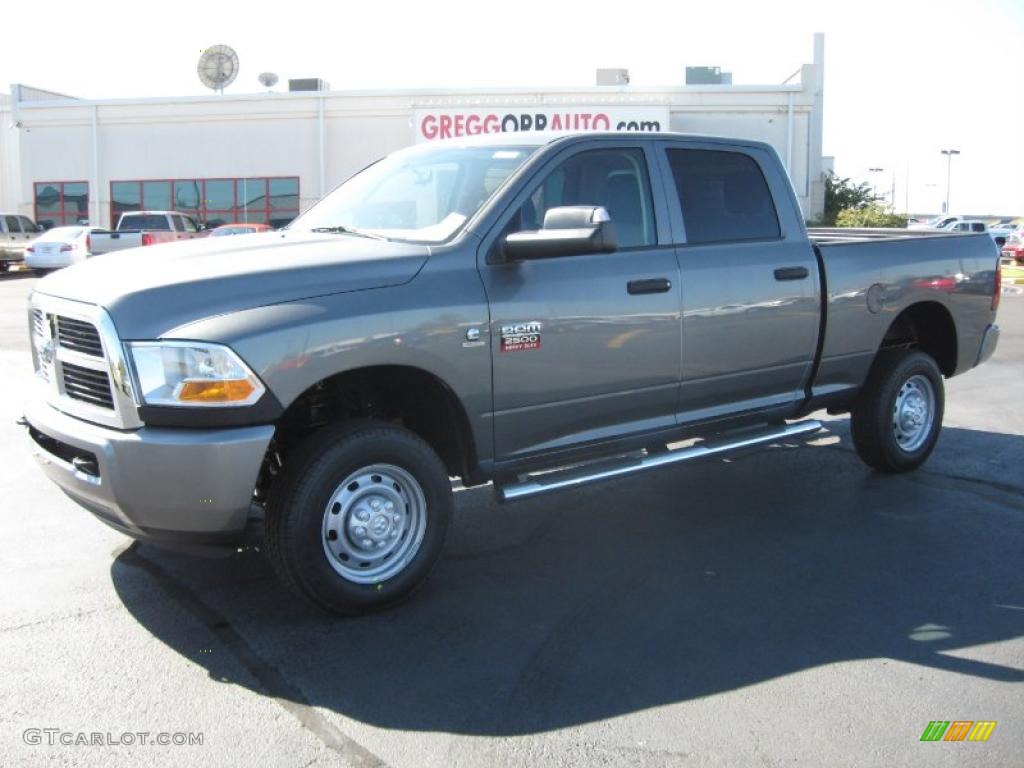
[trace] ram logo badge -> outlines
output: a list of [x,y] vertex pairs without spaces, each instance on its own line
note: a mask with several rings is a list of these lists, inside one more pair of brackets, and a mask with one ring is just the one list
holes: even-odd
[[501,326],[501,352],[523,351],[541,348],[541,337],[542,323],[538,321],[526,322]]

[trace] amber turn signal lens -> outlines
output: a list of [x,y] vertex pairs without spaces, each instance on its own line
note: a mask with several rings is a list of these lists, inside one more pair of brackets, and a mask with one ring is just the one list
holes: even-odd
[[178,400],[184,402],[199,402],[220,403],[246,400],[255,391],[253,386],[247,378],[239,380],[193,380],[184,382],[177,396]]

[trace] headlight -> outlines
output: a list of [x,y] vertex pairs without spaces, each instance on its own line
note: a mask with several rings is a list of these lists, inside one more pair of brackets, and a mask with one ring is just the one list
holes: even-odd
[[167,342],[130,342],[126,344],[133,362],[142,404],[168,406],[241,406],[252,405],[263,395],[265,388],[258,378],[230,348],[220,345],[195,342]]

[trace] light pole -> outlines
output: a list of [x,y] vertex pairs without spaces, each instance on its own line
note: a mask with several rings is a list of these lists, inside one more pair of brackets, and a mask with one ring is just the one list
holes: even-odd
[[951,167],[951,160],[954,155],[959,155],[961,151],[954,149],[944,149],[940,152],[947,157],[947,172],[946,195],[946,199],[944,204],[943,213],[948,215],[950,206],[950,189]]
[[[878,198],[877,187],[877,177],[872,177],[872,191],[876,202]],[[873,167],[868,169],[870,173],[875,174],[884,172],[884,168],[878,167]]]

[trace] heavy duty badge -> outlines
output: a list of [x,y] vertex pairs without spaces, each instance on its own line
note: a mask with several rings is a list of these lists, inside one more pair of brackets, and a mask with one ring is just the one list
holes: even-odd
[[541,348],[541,337],[542,323],[537,321],[528,322],[501,326],[501,352],[523,351]]

